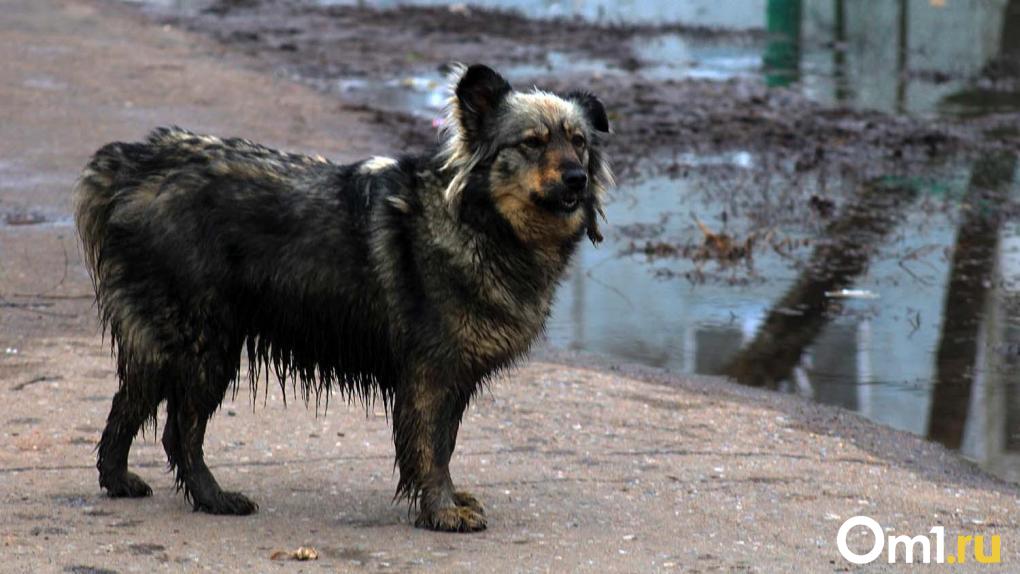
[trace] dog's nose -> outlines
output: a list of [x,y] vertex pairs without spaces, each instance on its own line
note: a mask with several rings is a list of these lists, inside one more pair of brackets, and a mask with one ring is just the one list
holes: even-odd
[[583,190],[587,183],[587,175],[583,169],[570,169],[565,172],[562,177],[562,181],[567,188],[572,191],[578,192]]

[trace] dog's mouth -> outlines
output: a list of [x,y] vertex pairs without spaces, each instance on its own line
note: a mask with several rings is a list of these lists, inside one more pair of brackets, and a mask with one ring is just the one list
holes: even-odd
[[534,203],[546,210],[553,213],[565,216],[572,214],[582,205],[584,195],[582,191],[564,190],[555,191],[543,196],[536,193],[531,193],[531,198]]
[[568,213],[574,211],[580,204],[580,194],[576,192],[565,192],[559,199],[559,206],[561,210]]

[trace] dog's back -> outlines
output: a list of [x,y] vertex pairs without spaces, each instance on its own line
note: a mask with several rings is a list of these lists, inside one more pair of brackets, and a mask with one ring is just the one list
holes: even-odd
[[[365,236],[371,198],[355,197],[346,182],[352,170],[317,158],[283,153],[239,139],[222,139],[197,135],[175,128],[162,128],[153,132],[144,143],[112,143],[99,150],[86,168],[76,192],[76,217],[90,271],[96,284],[102,320],[109,327],[120,354],[140,356],[194,342],[192,324],[215,323],[218,332],[232,332],[232,345],[249,333],[259,331],[322,338],[326,332],[315,322],[345,307],[366,304],[359,295],[372,291],[361,288],[344,293],[343,286],[371,282]],[[259,329],[259,321],[284,322],[290,317],[301,317],[304,325],[272,325],[273,329]],[[309,308],[330,301],[330,308]],[[261,305],[266,299],[273,302],[272,309]]]
[[[257,194],[261,191],[280,200],[286,200],[277,193],[284,189],[302,189],[288,184],[288,180],[299,179],[336,167],[322,159],[280,152],[238,138],[224,139],[198,135],[178,128],[157,128],[141,143],[111,143],[98,150],[85,169],[75,192],[76,222],[83,241],[90,271],[98,273],[103,244],[115,239],[108,231],[112,229],[137,232],[155,217],[145,217],[147,211],[165,209],[156,203],[179,205],[190,200],[203,200],[203,210],[231,199],[230,183],[259,183],[256,188],[244,187],[244,194]],[[281,189],[269,189],[273,183]]]

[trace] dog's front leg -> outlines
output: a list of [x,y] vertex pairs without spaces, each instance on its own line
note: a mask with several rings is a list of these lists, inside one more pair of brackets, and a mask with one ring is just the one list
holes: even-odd
[[427,369],[418,368],[413,375],[406,378],[397,390],[394,403],[394,437],[400,474],[398,496],[406,496],[418,503],[419,511],[415,526],[444,531],[470,532],[486,529],[486,519],[481,505],[473,495],[456,491],[449,471],[449,464],[455,444],[460,421],[467,404],[467,398],[445,379],[432,373]]

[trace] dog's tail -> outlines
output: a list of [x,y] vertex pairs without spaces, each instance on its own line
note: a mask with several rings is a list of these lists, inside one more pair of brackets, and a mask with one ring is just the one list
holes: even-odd
[[131,182],[136,180],[148,158],[153,155],[153,146],[149,143],[125,143],[118,142],[105,145],[95,153],[84,169],[73,191],[75,222],[82,244],[85,263],[94,283],[98,288],[99,272],[104,243],[108,240],[108,226],[118,204],[122,202]]
[[84,169],[73,191],[73,200],[76,226],[81,240],[85,262],[93,281],[97,280],[98,264],[107,227],[112,214],[117,186],[116,182],[120,173],[131,165],[122,143],[110,143],[96,152]]

